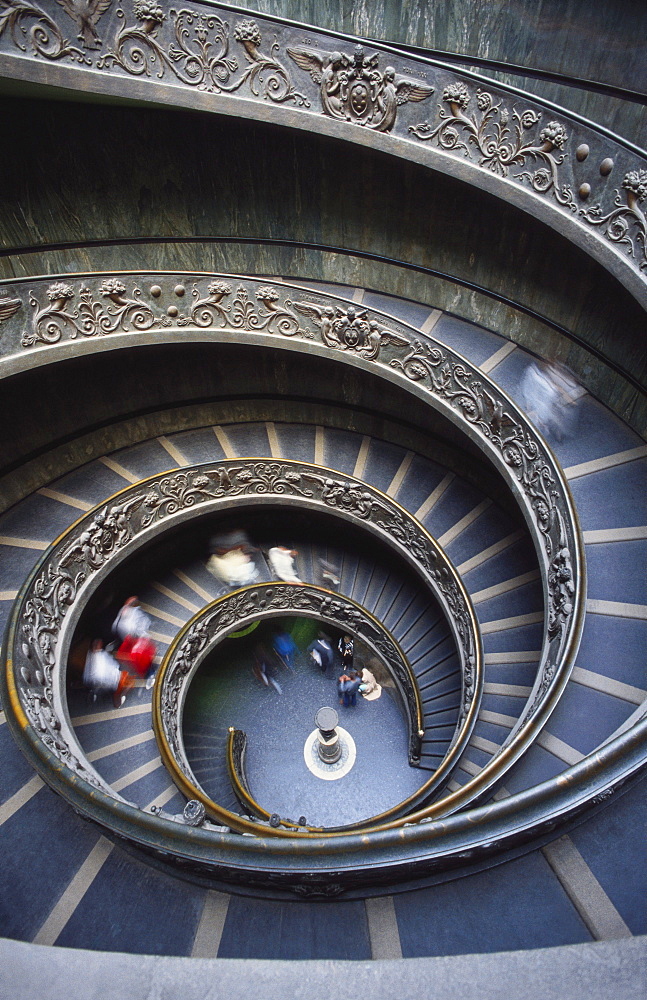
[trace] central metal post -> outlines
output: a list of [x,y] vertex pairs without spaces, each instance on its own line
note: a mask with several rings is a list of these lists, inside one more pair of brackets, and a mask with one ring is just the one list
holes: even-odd
[[315,714],[315,722],[319,730],[317,742],[318,755],[322,762],[329,764],[335,764],[341,757],[342,748],[336,728],[338,721],[338,714],[333,708],[323,707]]

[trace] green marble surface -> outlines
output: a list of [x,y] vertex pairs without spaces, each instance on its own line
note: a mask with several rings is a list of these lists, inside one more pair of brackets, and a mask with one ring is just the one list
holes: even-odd
[[644,40],[647,34],[647,9],[644,4],[610,0],[603,4],[593,4],[588,0],[570,0],[566,3],[549,0],[442,0],[385,0],[378,4],[368,0],[257,0],[242,0],[236,6],[318,26],[396,44],[400,43],[508,62],[621,86],[647,89],[647,66],[644,59]]
[[[643,434],[647,428],[647,406],[630,385],[582,348],[562,338],[548,327],[495,300],[454,283],[381,262],[299,248],[210,242],[210,237],[275,238],[356,249],[440,270],[514,300],[568,329],[641,379],[647,370],[644,314],[630,294],[581,250],[544,225],[486,193],[402,160],[325,138],[254,123],[169,110],[14,100],[1,107],[5,133],[11,136],[11,157],[5,165],[6,183],[0,188],[0,243],[7,253],[0,260],[0,273],[6,279],[42,274],[139,269],[203,270],[315,279],[374,289],[422,302],[478,323],[541,354],[555,354],[574,368],[586,386]],[[152,236],[163,242],[50,251],[48,243],[145,239]],[[11,247],[36,246],[35,253],[11,253]],[[180,242],[195,237],[205,241],[194,244]]]

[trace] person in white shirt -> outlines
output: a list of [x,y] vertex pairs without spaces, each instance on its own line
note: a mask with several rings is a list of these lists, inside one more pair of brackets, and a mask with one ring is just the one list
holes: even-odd
[[126,697],[125,691],[132,686],[132,679],[127,671],[122,670],[118,662],[103,646],[101,640],[96,639],[92,644],[86,658],[82,679],[84,684],[91,689],[94,694],[106,691],[113,692],[113,704],[117,708],[124,704]]
[[268,557],[272,570],[279,579],[287,582],[302,583],[296,572],[294,561],[297,555],[297,551],[289,549],[283,546],[276,546],[269,549]]
[[129,597],[120,610],[112,626],[114,634],[122,641],[128,637],[137,638],[149,637],[151,620],[143,611],[139,605],[138,597]]

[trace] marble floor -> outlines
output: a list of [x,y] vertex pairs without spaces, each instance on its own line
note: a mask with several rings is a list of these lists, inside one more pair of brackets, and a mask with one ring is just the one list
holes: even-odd
[[[197,725],[205,733],[208,726],[215,736],[223,735],[214,746],[214,753],[224,753],[224,737],[229,725],[245,731],[248,737],[246,771],[251,793],[263,808],[294,820],[303,814],[310,825],[333,826],[353,823],[380,813],[408,796],[429,778],[431,772],[409,767],[407,755],[407,727],[395,688],[384,685],[380,699],[368,701],[359,695],[356,706],[344,708],[337,702],[336,681],[342,665],[336,664],[324,674],[312,665],[305,649],[312,636],[302,634],[294,633],[301,648],[295,658],[293,671],[282,669],[275,675],[282,692],[266,686],[252,672],[254,646],[261,640],[269,645],[271,629],[240,640],[230,640],[221,651],[216,650],[203,665],[189,689],[183,720],[185,730]],[[350,771],[338,780],[322,780],[307,768],[304,757],[304,744],[315,726],[314,715],[323,706],[335,707],[339,714],[339,724],[351,735],[356,747],[356,760]]]

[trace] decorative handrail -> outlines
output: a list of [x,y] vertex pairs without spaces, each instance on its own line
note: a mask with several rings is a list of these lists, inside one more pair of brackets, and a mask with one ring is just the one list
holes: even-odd
[[[422,708],[415,676],[393,636],[369,612],[347,597],[312,584],[266,583],[248,586],[219,598],[206,606],[184,625],[173,641],[164,657],[156,680],[153,708],[153,724],[162,759],[173,779],[187,796],[202,801],[210,817],[242,832],[250,832],[249,824],[213,801],[200,786],[191,769],[182,738],[182,718],[185,699],[194,675],[206,656],[235,628],[244,628],[251,622],[287,614],[319,619],[335,628],[353,635],[377,654],[395,682],[406,710],[409,732],[409,763],[416,766],[419,762],[423,720]],[[363,821],[362,826],[367,828],[408,812],[428,799],[430,795],[446,781],[469,737],[473,715],[461,712],[454,736],[449,742],[447,755],[433,774],[416,792],[378,816]],[[253,805],[252,814],[259,815],[259,808],[246,791],[240,772],[234,769],[245,803]]]
[[[277,813],[271,814],[255,801],[250,792],[245,769],[245,760],[247,737],[243,731],[230,727],[228,731],[226,754],[228,772],[233,791],[242,808],[248,815],[256,817],[274,827],[281,826],[287,829],[298,830],[299,824],[279,817]],[[307,827],[307,829],[321,831],[321,828]],[[302,823],[304,829],[306,824]]]
[[[482,690],[482,654],[476,621],[469,597],[442,549],[406,511],[379,490],[308,463],[245,458],[201,465],[173,474],[162,474],[119,492],[109,502],[77,521],[44,555],[26,581],[16,601],[11,620],[14,636],[5,665],[16,697],[12,703],[20,718],[32,726],[42,742],[72,774],[107,792],[109,787],[86,759],[69,722],[65,696],[65,665],[76,622],[87,599],[116,566],[174,524],[242,502],[306,506],[359,525],[400,553],[401,558],[413,568],[439,601],[454,635],[461,665],[462,693],[458,722],[450,751],[433,778],[434,788],[442,782],[466,745],[476,718]],[[418,758],[423,714],[417,687],[403,657],[390,659],[409,714],[411,762]],[[321,589],[320,614],[328,618],[344,600]],[[375,648],[389,646],[383,630]],[[353,627],[349,609],[343,626]],[[229,594],[224,602],[244,599]],[[234,611],[232,621],[240,620],[240,611]]]
[[[184,8],[166,8],[140,0],[106,9],[89,19],[79,6],[63,14],[55,0],[0,0],[0,72],[7,77],[28,78],[46,84],[248,117],[321,132],[388,151],[447,172],[522,207],[583,246],[644,301],[647,294],[647,224],[642,204],[647,196],[647,157],[565,110],[548,108],[541,99],[433,59],[418,57],[379,44],[359,42],[318,29],[261,16],[244,16],[230,8],[203,0]],[[68,38],[75,20],[78,45]]]
[[[468,278],[422,264],[353,247],[269,237],[238,237],[229,235],[189,236],[173,234],[173,244],[186,246],[203,245],[288,248],[377,262],[396,268],[414,272],[447,282],[497,302],[553,330],[582,349],[641,392],[645,389],[639,377],[623,366],[617,358],[612,358],[572,329],[568,328],[546,314],[529,305]],[[20,257],[52,251],[93,249],[99,247],[149,247],[168,243],[170,237],[146,236],[117,239],[68,241],[55,243],[22,245],[9,249],[0,249],[0,258],[16,255]],[[1,322],[5,311],[9,316],[13,307],[20,308],[15,299],[15,287],[28,279],[4,280],[0,284],[0,304],[6,307],[0,314]],[[67,278],[66,274],[51,277]],[[452,310],[445,310],[448,315],[453,315]],[[36,280],[35,276],[28,280],[32,283]],[[0,358],[3,346],[0,342]]]
[[[503,748],[476,777],[443,802],[453,811],[490,788],[526,749],[553,710],[568,679],[581,634],[586,587],[582,542],[569,487],[550,449],[510,398],[481,372],[447,346],[393,318],[324,293],[228,276],[198,276],[192,283],[189,303],[183,307],[187,284],[138,276],[138,283],[124,274],[94,282],[93,289],[78,277],[50,283],[44,296],[44,281],[31,290],[33,316],[31,328],[24,332],[25,348],[54,342],[48,351],[108,350],[112,339],[144,333],[172,340],[177,329],[216,341],[235,339],[313,355],[328,356],[393,382],[440,411],[473,441],[504,476],[529,526],[541,564],[545,605],[545,632],[537,678],[530,697]],[[284,495],[309,504],[307,493],[313,485],[319,503],[344,516],[348,511],[370,526],[372,503],[362,499],[363,488],[331,477],[330,483],[318,471],[305,490],[294,490],[294,484],[277,482]],[[426,536],[407,513],[389,500],[392,512],[381,526],[379,516],[372,527],[399,541],[406,559]],[[219,497],[232,500],[268,487],[250,468],[242,481],[216,483]],[[176,491],[185,507],[208,500],[186,472],[168,488]],[[132,517],[145,498],[141,497],[125,514],[118,505],[110,515],[111,545],[119,538],[113,523],[118,519],[126,541]],[[147,501],[164,509],[177,503],[169,496]],[[435,556],[428,565],[432,577],[442,581],[444,570],[434,567]],[[66,581],[62,593],[75,594],[74,581]],[[155,521],[156,513],[145,509],[136,515]],[[52,599],[54,585],[44,580],[40,584]],[[450,598],[448,606],[450,620],[457,617]],[[469,674],[471,651],[466,651],[466,666]]]
[[[177,863],[181,870],[254,887],[282,888],[298,897],[330,898],[366,885],[385,884],[441,871],[469,860],[473,866],[493,854],[514,850],[543,835],[554,835],[555,823],[573,820],[585,810],[606,800],[643,770],[647,759],[647,719],[643,719],[555,777],[522,793],[436,821],[371,834],[355,833],[333,838],[275,839],[244,837],[202,826],[187,828],[163,816],[153,816],[125,802],[115,800],[98,788],[89,797],[81,783],[71,783],[62,776],[59,762],[49,750],[40,746],[35,732],[11,711],[6,719],[32,764],[69,803],[84,815],[163,860]],[[5,706],[17,697],[8,675],[0,672],[0,685]]]
[[[464,277],[416,263],[356,248],[278,238],[221,236],[213,235],[206,237],[173,235],[173,243],[182,245],[211,244],[230,246],[286,247],[382,263],[446,281],[495,301],[553,330],[589,354],[640,392],[644,391],[644,385],[636,375],[580,335],[526,304]],[[10,373],[21,370],[20,359],[24,352],[24,314],[17,312],[31,302],[26,286],[44,279],[34,276],[29,278],[3,279],[0,283],[0,324],[7,322],[0,344],[0,377],[2,373],[2,359],[13,360]],[[145,247],[167,243],[169,237],[144,237],[102,240],[84,240],[72,242],[21,246],[9,250],[0,248],[0,258],[14,254],[21,257],[33,253],[41,254],[45,251],[67,249],[81,250],[104,246]],[[176,272],[154,272],[163,281],[173,274],[173,285],[206,276],[201,272],[193,272],[190,276]],[[68,280],[69,274],[48,276],[47,281]],[[84,276],[88,278],[98,277],[95,271]],[[32,366],[34,362],[30,357],[28,364]],[[141,272],[127,272],[131,276]]]

